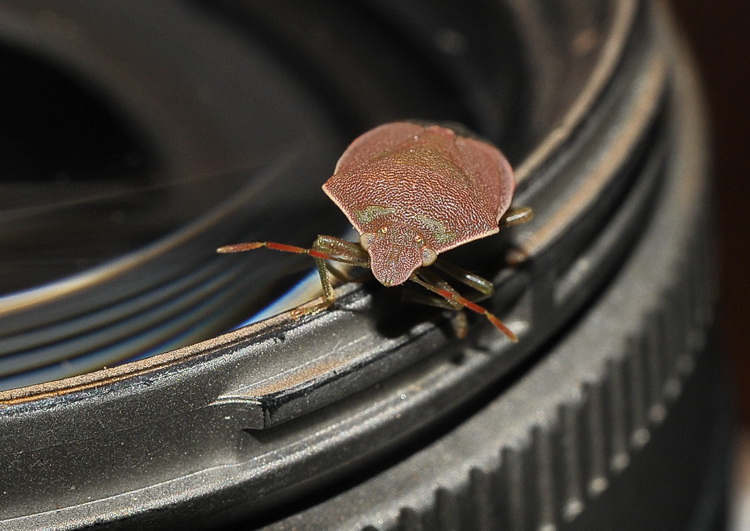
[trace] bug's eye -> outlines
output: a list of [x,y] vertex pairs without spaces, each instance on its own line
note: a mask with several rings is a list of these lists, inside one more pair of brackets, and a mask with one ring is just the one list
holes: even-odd
[[360,236],[360,245],[366,250],[370,247],[376,235],[373,233],[365,233]]
[[423,242],[424,244],[424,240],[421,236],[417,235],[414,239],[416,243],[422,244]]
[[422,249],[422,265],[426,267],[434,263],[437,257],[437,253],[431,249],[426,247]]
[[384,234],[388,232],[388,227],[386,226],[382,226],[382,227],[378,229],[378,232],[382,234]]

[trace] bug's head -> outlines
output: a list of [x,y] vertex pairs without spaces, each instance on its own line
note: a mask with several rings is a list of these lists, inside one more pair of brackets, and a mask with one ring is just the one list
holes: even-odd
[[363,248],[367,250],[370,256],[370,266],[376,279],[385,286],[394,286],[404,283],[417,268],[430,265],[436,260],[437,254],[426,246],[422,235],[414,229],[404,225],[390,224],[381,226],[376,232],[369,232],[361,235],[360,242]]

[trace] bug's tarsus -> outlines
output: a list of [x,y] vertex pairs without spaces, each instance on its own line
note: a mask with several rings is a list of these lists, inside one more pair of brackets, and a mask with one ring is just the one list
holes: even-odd
[[523,206],[519,207],[515,207],[511,208],[504,214],[500,220],[499,224],[500,228],[513,226],[531,221],[534,217],[534,210],[530,207]]
[[[498,223],[501,228],[513,226],[528,222],[534,219],[534,212],[532,208],[528,207],[515,207],[508,210]],[[529,258],[529,253],[523,247],[515,247],[508,250],[505,256],[505,260],[508,265],[512,267],[517,267]]]
[[469,326],[468,320],[465,311],[460,310],[455,312],[452,321],[454,332],[459,339],[464,339],[468,336]]

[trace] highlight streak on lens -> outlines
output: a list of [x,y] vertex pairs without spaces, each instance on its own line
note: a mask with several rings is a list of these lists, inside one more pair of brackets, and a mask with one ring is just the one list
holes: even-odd
[[[109,367],[154,356],[202,339],[214,329],[217,323],[215,319],[207,319],[207,316],[221,316],[221,309],[230,295],[224,290],[216,290],[210,286],[204,286],[207,292],[196,305],[195,301],[181,313],[178,327],[171,319],[153,318],[154,325],[143,328],[131,335],[122,335],[120,340],[93,350],[69,357],[53,356],[49,350],[72,350],[65,344],[51,344],[46,351],[34,351],[35,362],[26,354],[0,360],[0,390],[6,390],[69,377],[105,367]],[[266,309],[273,312],[276,304]],[[111,333],[111,328],[103,331]]]
[[233,328],[234,330],[271,317],[292,309],[321,295],[322,290],[317,272],[313,271],[302,279],[287,292],[266,307]]

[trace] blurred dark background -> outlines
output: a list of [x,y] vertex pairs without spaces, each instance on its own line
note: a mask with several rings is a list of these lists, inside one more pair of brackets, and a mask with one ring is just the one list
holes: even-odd
[[739,440],[739,457],[734,470],[736,484],[733,529],[746,529],[750,522],[750,365],[750,337],[747,320],[750,313],[750,209],[746,206],[750,198],[750,153],[747,144],[750,132],[750,3],[745,0],[725,0],[718,2],[703,0],[671,0],[678,20],[686,35],[701,73],[712,124],[714,163],[715,201],[720,259],[720,295],[719,308],[720,330],[735,390],[742,431]]
[[745,0],[725,0],[718,2],[703,0],[672,0],[678,20],[686,35],[701,73],[712,124],[717,223],[719,237],[717,242],[720,254],[720,278],[721,290],[719,307],[721,331],[737,395],[738,408],[745,430],[750,429],[750,333],[750,246],[748,240],[750,236],[750,145],[750,46],[750,3]]

